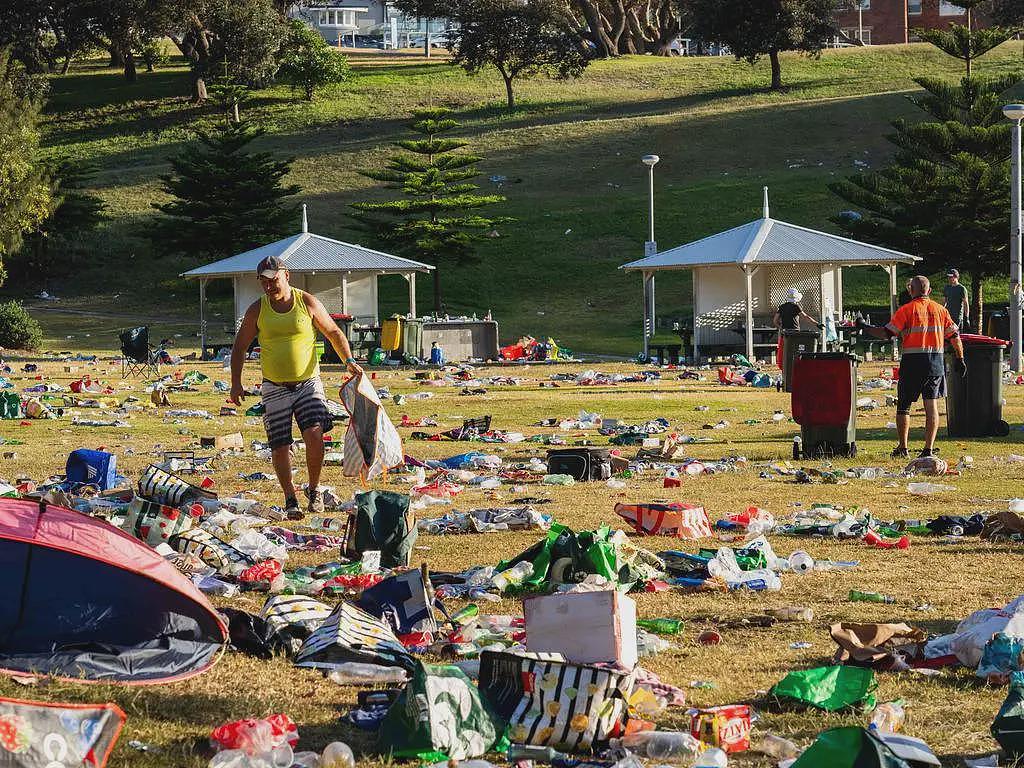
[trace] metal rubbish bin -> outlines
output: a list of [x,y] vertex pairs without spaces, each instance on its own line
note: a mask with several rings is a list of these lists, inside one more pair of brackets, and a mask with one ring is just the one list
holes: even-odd
[[817,352],[820,338],[820,331],[785,330],[781,331],[783,343],[782,348],[782,361],[781,366],[784,391],[791,392],[791,375],[794,359],[798,354],[811,353]]
[[794,441],[794,459],[856,455],[856,374],[859,357],[842,352],[799,354],[793,364],[791,406],[793,418],[801,427],[800,441]]
[[964,378],[956,372],[952,352],[946,352],[946,373],[947,393],[946,397],[947,433],[949,437],[972,437],[1005,436],[1009,434],[1009,425],[1002,419],[1003,389],[1002,370],[1003,352],[1010,344],[1001,339],[975,334],[961,334],[968,374]]

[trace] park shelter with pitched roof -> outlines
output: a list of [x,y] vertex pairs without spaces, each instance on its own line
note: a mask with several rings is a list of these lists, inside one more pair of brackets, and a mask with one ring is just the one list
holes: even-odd
[[843,312],[843,267],[878,266],[887,272],[891,311],[895,311],[898,296],[896,270],[898,264],[913,264],[921,259],[912,255],[791,224],[770,218],[768,188],[764,188],[763,218],[626,264],[619,268],[640,273],[643,281],[644,355],[655,329],[655,275],[660,272],[692,269],[693,311],[693,357],[700,360],[702,348],[742,348],[750,360],[755,358],[755,330],[769,325],[776,309],[785,301],[790,287],[803,293],[802,307],[811,317],[841,316]]
[[305,204],[303,205],[301,233],[185,272],[180,276],[199,281],[200,297],[200,322],[202,345],[206,348],[206,285],[210,279],[232,279],[234,302],[234,328],[238,327],[247,308],[263,295],[255,270],[260,261],[271,254],[280,258],[290,272],[292,285],[315,295],[322,301],[329,312],[351,315],[356,324],[379,326],[378,297],[378,279],[381,275],[398,274],[408,281],[409,316],[416,316],[416,273],[433,271],[433,266],[308,232]]

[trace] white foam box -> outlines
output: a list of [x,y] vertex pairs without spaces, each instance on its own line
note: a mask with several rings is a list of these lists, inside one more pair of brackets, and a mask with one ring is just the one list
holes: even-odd
[[529,597],[524,602],[525,621],[527,634],[526,649],[532,652],[561,652],[568,661],[581,663],[614,662],[631,669],[638,661],[635,600],[616,591],[606,591],[571,593]]

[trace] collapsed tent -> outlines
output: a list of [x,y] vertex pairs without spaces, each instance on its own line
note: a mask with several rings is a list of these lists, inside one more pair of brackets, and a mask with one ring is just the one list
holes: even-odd
[[33,501],[0,498],[0,618],[0,671],[16,674],[43,674],[79,680],[149,684],[197,675],[213,664],[227,637],[227,629],[221,618],[192,583],[151,548],[104,522],[66,508]]

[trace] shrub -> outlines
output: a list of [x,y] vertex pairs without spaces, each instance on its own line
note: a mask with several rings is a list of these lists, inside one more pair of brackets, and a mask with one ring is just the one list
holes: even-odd
[[8,348],[32,350],[37,349],[41,344],[43,335],[42,330],[37,321],[29,315],[21,303],[13,300],[5,303],[0,303],[0,346]]

